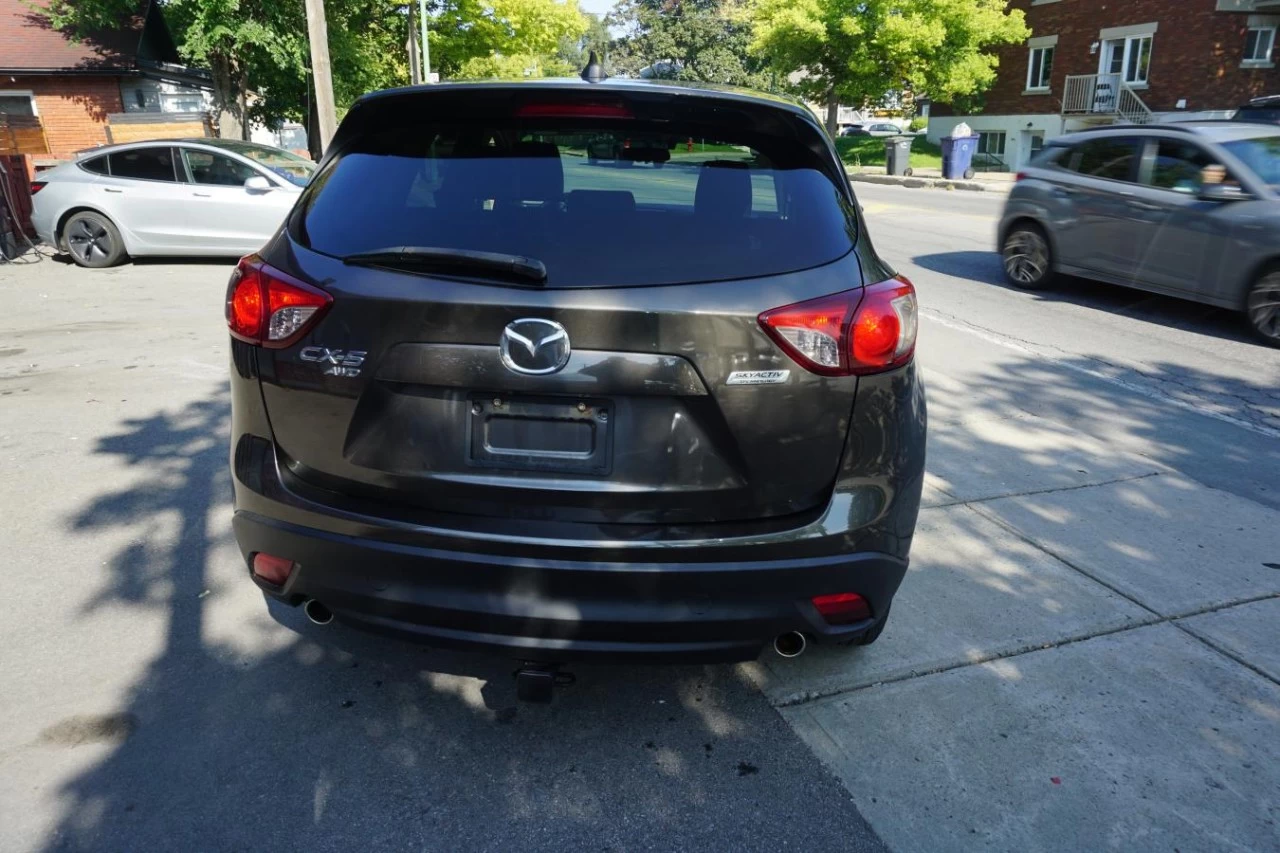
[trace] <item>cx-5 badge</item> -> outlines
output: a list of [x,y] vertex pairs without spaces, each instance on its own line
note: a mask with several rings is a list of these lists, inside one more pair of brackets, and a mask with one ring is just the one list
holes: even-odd
[[299,354],[301,360],[309,362],[322,363],[326,364],[323,374],[344,377],[355,377],[359,375],[362,366],[367,355],[367,351],[360,351],[333,349],[316,346],[303,347]]
[[500,340],[500,353],[502,364],[514,372],[531,375],[543,375],[557,372],[567,364],[571,354],[570,342],[566,331],[562,325],[553,321],[535,318],[523,318],[512,321],[504,328]]

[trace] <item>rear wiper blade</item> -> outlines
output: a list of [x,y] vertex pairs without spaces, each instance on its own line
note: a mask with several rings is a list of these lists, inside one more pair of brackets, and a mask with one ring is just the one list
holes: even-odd
[[513,254],[486,252],[452,248],[417,246],[399,246],[354,253],[340,258],[346,265],[391,266],[459,273],[506,276],[543,283],[547,276],[546,266],[539,260]]

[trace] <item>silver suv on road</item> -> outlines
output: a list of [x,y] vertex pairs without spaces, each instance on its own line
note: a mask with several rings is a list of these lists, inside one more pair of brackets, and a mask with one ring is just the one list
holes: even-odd
[[1053,141],[1021,174],[1006,204],[998,235],[1006,277],[1014,286],[1035,291],[1049,287],[1057,274],[1077,275],[1243,311],[1253,331],[1271,346],[1280,346],[1280,127],[1230,122],[1191,122],[1144,127],[1120,126],[1075,134]]

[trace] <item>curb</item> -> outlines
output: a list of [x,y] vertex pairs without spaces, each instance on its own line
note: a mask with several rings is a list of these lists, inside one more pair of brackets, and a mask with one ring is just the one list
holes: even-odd
[[983,192],[1006,193],[1012,188],[1011,182],[1007,188],[1000,186],[989,186],[984,183],[972,181],[882,175],[873,173],[848,173],[849,181],[901,186],[912,188],[928,188],[946,190],[957,190]]

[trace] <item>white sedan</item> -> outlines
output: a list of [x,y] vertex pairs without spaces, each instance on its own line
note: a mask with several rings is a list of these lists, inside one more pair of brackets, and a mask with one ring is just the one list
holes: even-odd
[[109,267],[131,256],[240,256],[257,250],[273,235],[316,168],[311,161],[280,149],[246,142],[199,138],[121,144],[83,151],[76,160],[38,174],[33,184],[33,223],[42,241],[67,253],[82,267]]

